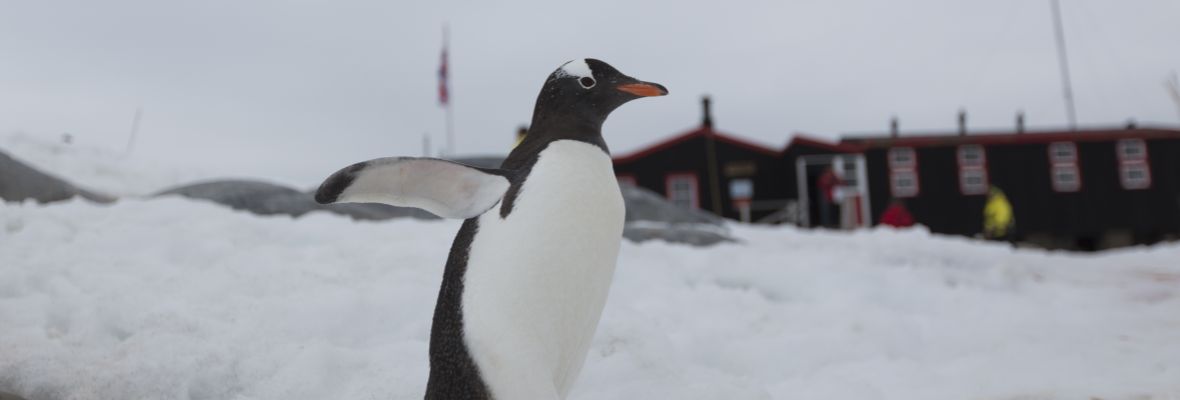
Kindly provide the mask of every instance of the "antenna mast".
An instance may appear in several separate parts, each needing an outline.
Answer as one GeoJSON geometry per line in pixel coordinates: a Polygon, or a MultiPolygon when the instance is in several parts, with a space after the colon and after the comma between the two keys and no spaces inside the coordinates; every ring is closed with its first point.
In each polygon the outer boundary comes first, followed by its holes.
{"type": "Polygon", "coordinates": [[[134,115],[130,132],[127,144],[125,151],[126,155],[130,155],[133,149],[134,143],[139,130],[141,120],[143,112],[142,107],[137,107],[134,115]]]}
{"type": "Polygon", "coordinates": [[[1170,77],[1164,83],[1166,89],[1174,102],[1177,109],[1178,116],[1180,116],[1180,78],[1174,70],[1170,77]]]}
{"type": "Polygon", "coordinates": [[[1059,0],[1050,0],[1054,17],[1056,38],[1059,61],[1062,75],[1064,96],[1069,127],[1072,130],[1076,130],[1076,114],[1071,84],[1063,25],[1060,10],[1059,0]]]}

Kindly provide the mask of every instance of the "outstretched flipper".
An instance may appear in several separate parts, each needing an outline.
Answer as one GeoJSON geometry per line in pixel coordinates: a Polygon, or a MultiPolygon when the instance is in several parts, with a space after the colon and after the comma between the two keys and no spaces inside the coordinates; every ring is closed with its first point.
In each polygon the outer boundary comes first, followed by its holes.
{"type": "Polygon", "coordinates": [[[334,173],[323,182],[315,194],[315,200],[321,204],[345,202],[367,202],[420,208],[442,217],[464,219],[479,216],[497,204],[505,194],[510,185],[507,173],[501,170],[477,168],[441,159],[402,157],[391,157],[371,160],[352,165],[334,173]]]}

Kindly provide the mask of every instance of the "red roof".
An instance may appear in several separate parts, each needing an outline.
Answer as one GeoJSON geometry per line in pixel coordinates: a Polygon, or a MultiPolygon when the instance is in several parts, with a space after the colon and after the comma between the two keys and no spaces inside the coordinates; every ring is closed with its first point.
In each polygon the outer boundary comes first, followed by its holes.
{"type": "Polygon", "coordinates": [[[788,144],[784,147],[783,152],[785,152],[792,147],[796,145],[801,145],[813,147],[834,152],[840,152],[844,153],[861,151],[859,146],[842,143],[832,143],[819,139],[813,138],[803,134],[796,133],[788,144]]]}
{"type": "Polygon", "coordinates": [[[967,135],[949,134],[893,137],[885,135],[852,137],[844,138],[838,144],[797,133],[780,152],[762,145],[705,127],[700,127],[653,144],[634,152],[613,158],[614,163],[621,164],[632,162],[691,139],[711,134],[716,140],[768,155],[778,156],[797,144],[840,153],[849,153],[860,152],[870,148],[902,146],[910,147],[941,146],[964,144],[979,144],[986,145],[1044,143],[1063,141],[1079,142],[1084,141],[1109,141],[1128,138],[1152,139],[1157,138],[1171,138],[1180,139],[1180,130],[1159,128],[1107,129],[1094,129],[1067,131],[1054,130],[1030,131],[1025,133],[1003,132],[972,133],[967,135]]]}
{"type": "Polygon", "coordinates": [[[850,137],[841,140],[840,145],[849,147],[872,148],[903,146],[909,147],[942,146],[964,144],[977,144],[988,145],[1045,143],[1063,141],[1079,142],[1090,141],[1109,141],[1130,138],[1152,139],[1157,138],[1180,138],[1180,130],[1155,128],[1133,128],[1131,129],[1094,129],[1067,131],[1032,131],[1024,133],[1005,132],[971,133],[966,135],[950,134],[894,137],[884,136],[850,137]]]}
{"type": "Polygon", "coordinates": [[[703,137],[711,134],[715,140],[769,155],[777,156],[780,152],[753,142],[720,132],[708,127],[701,127],[696,129],[683,133],[653,144],[629,154],[615,157],[613,160],[615,164],[627,163],[640,159],[668,148],[674,145],[699,137],[703,137]]]}

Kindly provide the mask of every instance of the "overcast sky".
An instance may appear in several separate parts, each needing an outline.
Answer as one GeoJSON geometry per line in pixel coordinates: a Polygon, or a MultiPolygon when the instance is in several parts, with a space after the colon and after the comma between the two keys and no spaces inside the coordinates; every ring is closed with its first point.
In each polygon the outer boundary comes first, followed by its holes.
{"type": "MultiPolygon", "coordinates": [[[[892,115],[898,116],[905,131],[954,130],[957,109],[966,108],[971,129],[1011,128],[1016,110],[1024,110],[1031,127],[1064,126],[1065,118],[1049,0],[927,1],[738,1],[426,2],[359,0],[308,1],[0,0],[0,133],[17,131],[54,137],[68,131],[82,144],[123,149],[136,107],[143,106],[145,114],[133,157],[166,157],[177,162],[212,165],[227,173],[311,185],[340,166],[378,156],[421,155],[423,134],[430,134],[436,147],[444,142],[444,114],[437,102],[436,87],[443,22],[450,22],[453,101],[459,154],[505,153],[517,125],[529,122],[534,100],[546,75],[572,58],[596,57],[635,77],[667,85],[671,96],[634,101],[612,114],[603,133],[617,155],[699,125],[701,94],[712,94],[718,129],[779,148],[795,133],[833,139],[844,133],[884,132],[892,115]]],[[[1141,124],[1178,125],[1180,118],[1162,83],[1180,64],[1180,0],[1061,0],[1080,125],[1115,125],[1134,117],[1141,124]]]]}

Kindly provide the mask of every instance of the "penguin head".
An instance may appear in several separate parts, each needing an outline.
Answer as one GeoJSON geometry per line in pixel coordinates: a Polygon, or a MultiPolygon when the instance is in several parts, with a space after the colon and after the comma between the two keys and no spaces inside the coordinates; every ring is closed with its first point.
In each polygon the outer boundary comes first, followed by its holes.
{"type": "Polygon", "coordinates": [[[568,61],[550,74],[538,98],[533,118],[573,118],[582,123],[592,123],[599,126],[614,109],[627,102],[641,97],[662,96],[668,93],[667,89],[659,84],[641,81],[624,74],[605,62],[595,59],[587,58],[568,61]]]}

